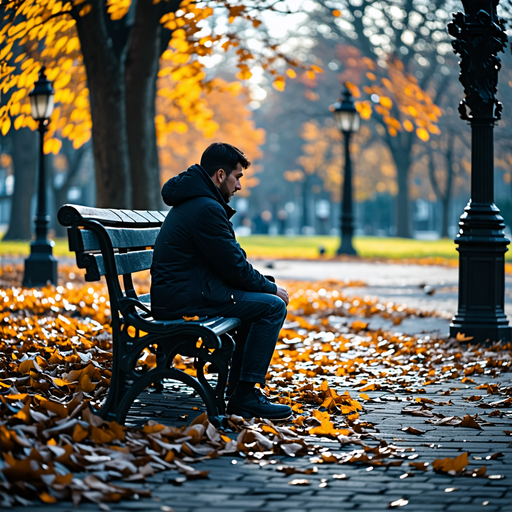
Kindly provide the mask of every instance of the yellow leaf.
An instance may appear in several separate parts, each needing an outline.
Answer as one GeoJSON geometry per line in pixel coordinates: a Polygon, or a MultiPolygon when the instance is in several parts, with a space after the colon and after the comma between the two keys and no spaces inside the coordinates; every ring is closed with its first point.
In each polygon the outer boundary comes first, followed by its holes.
{"type": "Polygon", "coordinates": [[[79,16],[82,17],[83,17],[86,15],[92,10],[92,6],[90,4],[86,4],[79,12],[79,16]]]}
{"type": "Polygon", "coordinates": [[[410,120],[406,120],[402,123],[404,128],[407,132],[411,132],[414,130],[414,126],[412,122],[410,120]]]}
{"type": "Polygon", "coordinates": [[[84,429],[79,423],[77,423],[73,432],[73,440],[76,442],[80,442],[87,438],[89,434],[89,430],[88,429],[84,429]]]}
{"type": "Polygon", "coordinates": [[[116,436],[112,431],[108,430],[104,430],[94,426],[90,426],[91,430],[90,439],[95,443],[101,444],[104,443],[109,443],[114,440],[116,436]]]}
{"type": "Polygon", "coordinates": [[[380,103],[383,107],[387,109],[391,109],[393,105],[393,103],[391,99],[387,97],[383,96],[381,96],[380,99],[380,103]]]}
{"type": "Polygon", "coordinates": [[[370,400],[370,398],[367,394],[363,393],[360,393],[359,395],[362,399],[366,400],[370,400]]]}
{"type": "Polygon", "coordinates": [[[69,414],[69,410],[62,404],[44,399],[40,401],[40,406],[47,410],[52,412],[56,414],[62,418],[67,417],[69,414]]]}
{"type": "Polygon", "coordinates": [[[10,128],[11,125],[11,121],[9,117],[6,117],[6,118],[2,124],[1,131],[3,136],[5,136],[8,132],[10,128]]]}
{"type": "Polygon", "coordinates": [[[367,329],[368,325],[368,322],[364,322],[359,320],[352,322],[351,327],[354,331],[359,332],[359,331],[367,329]]]}
{"type": "Polygon", "coordinates": [[[292,79],[296,78],[297,74],[296,74],[295,70],[291,69],[287,69],[286,73],[288,77],[292,79]]]}
{"type": "Polygon", "coordinates": [[[188,322],[189,321],[195,321],[199,320],[199,316],[194,316],[190,317],[186,316],[183,316],[183,319],[188,322]]]}
{"type": "Polygon", "coordinates": [[[18,367],[18,371],[22,373],[27,374],[33,369],[35,369],[34,360],[30,359],[22,362],[18,367]]]}
{"type": "Polygon", "coordinates": [[[272,84],[275,89],[279,91],[284,91],[285,87],[285,81],[284,77],[280,76],[279,76],[274,80],[273,84],[272,84]]]}
{"type": "Polygon", "coordinates": [[[29,399],[25,404],[23,408],[14,415],[13,414],[13,418],[17,418],[26,423],[29,423],[30,417],[30,409],[31,399],[29,399]]]}
{"type": "Polygon", "coordinates": [[[39,494],[39,497],[43,502],[48,504],[52,504],[57,502],[57,499],[46,492],[41,492],[43,493],[39,494]]]}
{"type": "Polygon", "coordinates": [[[418,128],[416,131],[416,133],[419,139],[425,142],[429,140],[430,138],[430,136],[427,130],[423,128],[418,128]]]}
{"type": "Polygon", "coordinates": [[[83,373],[85,374],[82,374],[79,380],[79,390],[89,393],[93,392],[96,388],[96,384],[91,383],[90,377],[87,373],[83,373]]]}

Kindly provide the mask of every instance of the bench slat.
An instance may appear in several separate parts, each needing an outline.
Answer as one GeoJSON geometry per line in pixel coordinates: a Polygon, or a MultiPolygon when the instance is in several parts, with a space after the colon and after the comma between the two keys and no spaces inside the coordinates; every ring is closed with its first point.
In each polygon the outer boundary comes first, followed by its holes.
{"type": "MultiPolygon", "coordinates": [[[[160,230],[159,227],[142,229],[134,228],[130,229],[126,228],[107,228],[105,229],[109,236],[114,249],[121,249],[153,247],[160,230]]],[[[100,245],[97,235],[93,231],[85,229],[76,230],[77,237],[70,238],[70,250],[82,252],[85,251],[100,251],[100,245]]]]}
{"type": "MultiPolygon", "coordinates": [[[[134,251],[129,253],[117,254],[114,255],[117,269],[117,275],[129,274],[135,272],[147,270],[151,268],[153,254],[153,250],[145,250],[143,251],[134,251]]],[[[90,254],[88,260],[86,280],[89,281],[94,281],[99,280],[100,277],[106,275],[106,270],[103,254],[90,254]]],[[[80,268],[84,268],[84,266],[79,265],[80,268]]]]}
{"type": "Polygon", "coordinates": [[[62,206],[59,210],[58,215],[59,222],[64,226],[80,225],[80,221],[91,220],[95,220],[106,226],[129,227],[159,227],[166,218],[167,211],[144,211],[122,210],[93,208],[84,206],[67,204],[62,206]]]}
{"type": "Polygon", "coordinates": [[[204,318],[194,321],[187,321],[183,319],[169,320],[154,320],[153,322],[155,326],[159,326],[164,330],[177,325],[198,325],[209,328],[218,336],[227,332],[241,325],[241,321],[237,318],[228,318],[220,317],[208,318],[202,317],[204,318]]]}
{"type": "Polygon", "coordinates": [[[151,267],[153,256],[153,250],[145,250],[143,251],[135,251],[123,254],[115,254],[115,257],[118,275],[121,275],[150,269],[151,267]]]}

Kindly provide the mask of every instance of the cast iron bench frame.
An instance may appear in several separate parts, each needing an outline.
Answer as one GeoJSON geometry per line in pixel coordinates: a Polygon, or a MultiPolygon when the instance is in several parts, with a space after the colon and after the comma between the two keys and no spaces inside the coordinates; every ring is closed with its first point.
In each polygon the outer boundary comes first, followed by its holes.
{"type": "Polygon", "coordinates": [[[138,211],[91,208],[77,205],[67,204],[61,207],[58,213],[58,221],[68,228],[69,249],[76,253],[77,267],[86,270],[85,280],[89,282],[98,281],[104,276],[108,287],[111,315],[113,357],[111,381],[107,397],[101,408],[94,410],[101,418],[123,424],[131,404],[144,389],[167,378],[179,381],[193,388],[203,399],[210,421],[217,426],[225,425],[225,408],[224,395],[229,366],[235,344],[229,333],[241,324],[238,318],[204,317],[196,321],[174,320],[156,320],[152,317],[149,294],[137,296],[131,274],[150,269],[155,241],[168,212],[162,211],[138,211]],[[194,366],[197,372],[197,379],[172,365],[177,354],[194,357],[194,366]],[[138,361],[145,347],[156,355],[157,367],[148,370],[138,369],[138,361]],[[211,386],[205,376],[204,365],[212,362],[218,373],[216,387],[211,386]],[[203,341],[200,347],[196,346],[199,338],[203,341]]]}

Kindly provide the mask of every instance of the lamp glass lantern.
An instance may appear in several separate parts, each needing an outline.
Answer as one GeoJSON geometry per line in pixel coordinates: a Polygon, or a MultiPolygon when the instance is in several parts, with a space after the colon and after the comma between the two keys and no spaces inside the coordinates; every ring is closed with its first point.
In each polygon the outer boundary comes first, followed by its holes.
{"type": "Polygon", "coordinates": [[[51,83],[45,75],[45,68],[43,67],[40,72],[38,80],[34,85],[34,89],[29,94],[31,105],[31,113],[33,118],[37,121],[43,121],[50,118],[54,107],[54,91],[51,83]]]}
{"type": "Polygon", "coordinates": [[[348,133],[354,133],[360,130],[360,116],[350,98],[350,93],[347,89],[343,94],[344,97],[342,101],[333,105],[333,117],[338,128],[341,132],[348,133]]]}

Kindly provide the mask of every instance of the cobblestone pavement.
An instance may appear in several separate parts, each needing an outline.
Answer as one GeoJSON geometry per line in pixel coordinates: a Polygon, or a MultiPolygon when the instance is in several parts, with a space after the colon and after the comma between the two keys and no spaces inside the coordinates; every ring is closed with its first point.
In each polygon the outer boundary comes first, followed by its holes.
{"type": "MultiPolygon", "coordinates": [[[[419,395],[386,391],[366,392],[372,400],[365,403],[360,419],[374,424],[377,437],[404,449],[402,466],[379,466],[324,464],[312,462],[309,457],[262,459],[259,464],[247,463],[244,458],[230,456],[199,462],[195,468],[210,471],[208,479],[184,481],[180,486],[172,482],[181,474],[171,471],[158,473],[139,484],[120,482],[115,483],[152,490],[152,497],[108,505],[114,511],[209,512],[282,512],[364,510],[371,511],[388,510],[389,504],[401,499],[404,504],[400,509],[418,512],[458,512],[489,511],[512,512],[512,437],[505,434],[504,430],[512,430],[512,409],[505,409],[502,416],[488,417],[494,409],[483,406],[498,399],[475,390],[477,385],[487,382],[501,382],[502,387],[512,385],[512,373],[505,373],[495,379],[487,373],[474,377],[475,383],[461,384],[459,380],[448,384],[427,386],[427,393],[419,395]],[[459,417],[476,414],[493,424],[484,426],[482,430],[450,426],[438,427],[426,422],[429,418],[403,415],[401,410],[418,396],[434,400],[433,412],[459,417]],[[457,456],[468,451],[471,470],[485,465],[490,478],[458,476],[434,473],[431,467],[424,472],[414,470],[410,475],[409,462],[431,462],[435,459],[457,456]],[[285,476],[276,469],[280,464],[318,468],[317,474],[285,476]],[[310,485],[288,485],[295,478],[308,478],[310,485]],[[425,432],[420,435],[412,435],[401,430],[410,426],[425,432]],[[479,402],[468,402],[467,398],[476,394],[485,395],[479,402]],[[450,397],[440,395],[451,387],[450,397]],[[342,479],[332,476],[345,474],[342,479]]],[[[370,286],[363,288],[372,293],[382,286],[381,290],[403,290],[396,297],[414,295],[406,290],[414,290],[419,301],[427,300],[434,310],[444,298],[440,295],[422,297],[417,280],[435,287],[452,286],[457,280],[457,270],[434,267],[403,266],[397,274],[404,282],[393,285],[394,266],[382,266],[363,264],[354,264],[350,267],[322,265],[297,265],[293,262],[276,262],[271,270],[259,261],[260,267],[278,278],[317,279],[332,278],[365,280],[370,286]]],[[[140,425],[152,418],[165,424],[184,424],[178,416],[187,415],[187,423],[203,411],[200,400],[187,394],[180,388],[169,385],[162,393],[143,394],[131,410],[127,422],[140,425]]],[[[350,451],[358,447],[353,445],[342,446],[338,441],[314,436],[306,440],[335,453],[350,451]]],[[[64,502],[53,505],[36,505],[12,509],[23,511],[72,511],[72,504],[64,502]]],[[[415,319],[408,327],[400,326],[400,330],[418,332],[431,329],[422,319],[415,319]]],[[[449,296],[446,301],[448,315],[455,313],[456,305],[449,296]]],[[[82,503],[80,510],[99,510],[96,504],[82,503]]],[[[378,440],[364,440],[368,445],[377,446],[378,440]]],[[[507,291],[511,289],[507,278],[507,291]]]]}
{"type": "MultiPolygon", "coordinates": [[[[197,463],[196,468],[210,471],[208,479],[187,481],[178,486],[172,483],[181,474],[171,471],[157,473],[142,484],[115,483],[152,490],[152,498],[109,505],[113,511],[148,510],[166,512],[235,512],[281,512],[362,510],[375,511],[388,509],[390,503],[400,500],[407,500],[403,510],[433,512],[512,511],[512,438],[503,432],[512,427],[512,414],[490,418],[486,415],[494,409],[479,408],[465,400],[474,393],[475,386],[491,379],[480,375],[471,386],[457,384],[449,397],[439,396],[448,386],[428,386],[428,393],[417,396],[431,399],[438,403],[450,399],[454,405],[435,406],[434,410],[453,417],[476,413],[493,423],[482,430],[457,427],[437,427],[425,422],[428,418],[405,415],[400,412],[416,396],[381,392],[367,392],[373,401],[366,402],[361,418],[375,424],[377,437],[404,449],[402,466],[395,467],[373,467],[361,465],[313,464],[308,457],[295,458],[281,457],[249,464],[241,457],[222,457],[197,463]],[[490,478],[455,476],[434,473],[431,468],[424,472],[415,471],[410,475],[409,462],[431,462],[435,459],[455,456],[469,452],[470,470],[485,465],[490,478]],[[305,468],[318,467],[317,474],[285,476],[276,469],[281,464],[305,468]],[[405,434],[401,429],[410,426],[422,430],[422,435],[405,434]],[[288,485],[295,478],[308,478],[310,485],[288,485]],[[488,459],[497,452],[504,456],[488,459]],[[346,476],[342,479],[333,477],[342,474],[346,476]]],[[[188,422],[201,412],[200,400],[182,392],[172,393],[167,390],[162,393],[146,394],[132,407],[128,423],[142,424],[151,418],[163,423],[181,424],[176,417],[186,414],[188,422]]],[[[309,437],[307,442],[322,446],[334,453],[353,450],[354,446],[341,446],[338,442],[327,438],[309,437]]],[[[13,509],[21,511],[72,511],[72,504],[63,502],[53,505],[39,505],[13,509]]],[[[500,377],[502,385],[510,385],[512,374],[505,374],[500,377]]],[[[81,510],[99,510],[96,504],[82,503],[81,510]]],[[[480,402],[491,403],[497,398],[489,394],[480,402]]]]}

